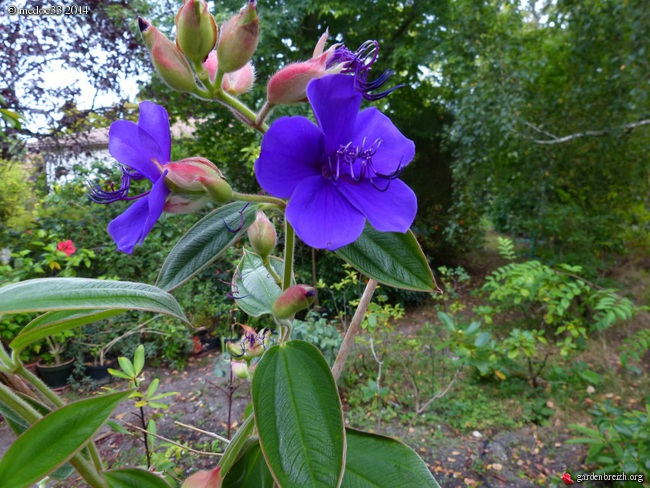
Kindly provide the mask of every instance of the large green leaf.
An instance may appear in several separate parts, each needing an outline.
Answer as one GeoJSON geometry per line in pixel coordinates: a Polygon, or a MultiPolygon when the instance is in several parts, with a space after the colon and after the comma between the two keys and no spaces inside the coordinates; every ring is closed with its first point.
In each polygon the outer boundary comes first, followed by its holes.
{"type": "Polygon", "coordinates": [[[154,286],[142,283],[76,278],[46,278],[29,280],[0,287],[0,314],[25,313],[30,312],[72,310],[97,310],[116,309],[141,310],[170,315],[190,324],[173,296],[154,286]]]}
{"type": "Polygon", "coordinates": [[[72,328],[79,327],[100,320],[116,316],[125,310],[102,310],[84,311],[70,310],[51,312],[46,313],[38,317],[24,327],[21,331],[9,345],[14,351],[18,352],[27,346],[48,336],[56,334],[72,328]]]}
{"type": "Polygon", "coordinates": [[[273,488],[274,480],[261,450],[259,443],[255,442],[248,449],[240,459],[236,463],[223,481],[222,488],[273,488]]]}
{"type": "Polygon", "coordinates": [[[291,341],[284,344],[274,346],[268,349],[257,366],[251,387],[255,421],[264,455],[276,481],[282,488],[331,488],[339,486],[342,480],[345,455],[345,435],[342,409],[335,382],[325,359],[316,347],[304,341],[291,341]]]}
{"type": "Polygon", "coordinates": [[[413,233],[409,230],[406,234],[390,232],[380,232],[374,229],[371,225],[367,224],[361,236],[353,243],[337,250],[336,253],[361,273],[382,283],[398,288],[428,292],[433,292],[438,288],[426,258],[413,233]]]}
{"type": "Polygon", "coordinates": [[[48,414],[23,432],[10,447],[0,462],[0,486],[18,488],[29,486],[68,461],[76,453],[93,437],[110,415],[113,410],[130,392],[126,391],[91,398],[72,403],[48,414]]]}
{"type": "MultiPolygon", "coordinates": [[[[6,405],[0,401],[0,416],[4,417],[7,423],[16,436],[19,436],[30,427],[30,423],[23,419],[23,417],[18,413],[12,410],[6,405]]],[[[59,480],[67,479],[74,471],[74,468],[68,463],[66,463],[49,474],[49,477],[59,480]]],[[[43,415],[47,415],[51,411],[50,408],[31,397],[23,394],[17,393],[23,400],[27,402],[43,415]]]]}
{"type": "MultiPolygon", "coordinates": [[[[245,251],[239,263],[233,277],[232,286],[232,292],[240,308],[249,315],[255,317],[271,312],[271,306],[282,292],[280,287],[263,264],[261,256],[249,251],[245,251]]],[[[276,273],[281,277],[283,272],[283,261],[275,257],[270,257],[270,263],[276,273]]]]}
{"type": "Polygon", "coordinates": [[[342,488],[440,488],[438,484],[421,458],[411,449],[395,439],[354,430],[346,428],[347,448],[346,465],[342,488]]]}
{"type": "Polygon", "coordinates": [[[218,465],[221,469],[220,471],[222,476],[224,476],[228,473],[239,457],[253,431],[254,425],[254,421],[253,417],[248,417],[242,424],[231,440],[221,458],[218,465]]]}
{"type": "Polygon", "coordinates": [[[141,469],[133,468],[120,469],[105,471],[104,476],[107,482],[108,488],[170,488],[170,486],[164,479],[157,475],[141,469]]]}
{"type": "Polygon", "coordinates": [[[254,220],[257,206],[243,202],[235,202],[219,208],[207,215],[195,224],[177,243],[164,262],[157,279],[156,285],[165,290],[170,291],[177,288],[211,264],[229,247],[241,237],[254,220]]]}

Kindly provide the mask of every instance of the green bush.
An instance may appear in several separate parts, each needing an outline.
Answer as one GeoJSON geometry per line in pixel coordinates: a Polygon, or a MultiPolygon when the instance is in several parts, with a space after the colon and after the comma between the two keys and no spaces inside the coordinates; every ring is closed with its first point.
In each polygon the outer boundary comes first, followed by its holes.
{"type": "MultiPolygon", "coordinates": [[[[626,411],[612,405],[609,401],[590,410],[596,429],[575,425],[569,426],[581,436],[567,441],[571,444],[584,444],[589,446],[586,463],[596,467],[596,473],[614,474],[624,472],[644,475],[646,480],[650,478],[650,403],[646,404],[645,411],[633,410],[626,411]]],[[[619,486],[639,486],[638,482],[616,483],[619,486]]]]}

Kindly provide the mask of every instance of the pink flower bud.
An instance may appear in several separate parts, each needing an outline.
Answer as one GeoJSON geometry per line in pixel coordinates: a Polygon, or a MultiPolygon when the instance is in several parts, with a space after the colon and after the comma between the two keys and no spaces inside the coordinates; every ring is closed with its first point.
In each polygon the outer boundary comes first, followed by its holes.
{"type": "Polygon", "coordinates": [[[272,306],[272,312],[275,317],[279,319],[285,319],[289,318],[299,311],[307,308],[312,304],[315,299],[316,293],[316,289],[307,285],[302,284],[300,285],[294,285],[286,289],[276,300],[272,306]]]}
{"type": "Polygon", "coordinates": [[[309,82],[313,79],[319,78],[327,74],[337,73],[341,68],[338,66],[328,69],[327,62],[332,56],[337,45],[332,46],[328,51],[324,52],[324,47],[328,37],[328,32],[325,32],[320,38],[314,50],[313,57],[307,61],[290,64],[281,69],[272,76],[267,86],[267,95],[268,101],[275,105],[289,105],[307,101],[306,89],[309,82]]]}
{"type": "Polygon", "coordinates": [[[216,51],[211,51],[203,63],[204,68],[208,73],[210,81],[213,82],[215,81],[218,67],[218,60],[216,51]]]}
{"type": "Polygon", "coordinates": [[[206,201],[210,199],[217,203],[223,203],[229,201],[232,195],[232,190],[220,171],[215,165],[205,158],[199,157],[190,157],[177,162],[171,162],[161,167],[161,171],[166,171],[165,184],[172,193],[166,204],[165,211],[176,213],[185,213],[195,211],[199,200],[206,201]],[[188,210],[184,210],[183,203],[188,210]]]}
{"type": "Polygon", "coordinates": [[[246,362],[232,361],[231,366],[233,373],[237,378],[244,379],[250,379],[250,375],[249,368],[246,362]]]}
{"type": "Polygon", "coordinates": [[[210,471],[199,471],[186,479],[181,488],[220,488],[222,484],[222,481],[220,473],[220,467],[218,467],[210,471]]]}
{"type": "Polygon", "coordinates": [[[255,71],[251,63],[249,62],[242,68],[234,72],[225,74],[222,83],[222,89],[226,92],[234,96],[237,96],[249,91],[253,84],[255,79],[255,71]]]}
{"type": "Polygon", "coordinates": [[[257,47],[259,36],[259,19],[257,15],[255,0],[249,0],[242,10],[223,25],[221,30],[221,34],[218,45],[217,51],[219,62],[219,68],[222,72],[227,73],[233,72],[238,70],[245,66],[251,59],[257,47]]]}
{"type": "Polygon", "coordinates": [[[179,10],[175,18],[175,22],[177,31],[176,44],[181,51],[193,62],[198,63],[203,62],[215,46],[218,38],[218,30],[216,22],[214,18],[208,11],[208,6],[205,0],[185,0],[184,4],[179,10]]]}
{"type": "Polygon", "coordinates": [[[248,230],[248,238],[255,253],[264,258],[268,256],[271,253],[275,246],[277,241],[277,234],[274,226],[266,216],[263,211],[257,211],[256,218],[248,230]]]}
{"type": "Polygon", "coordinates": [[[138,22],[145,44],[149,50],[154,67],[166,84],[174,90],[185,92],[193,92],[196,87],[194,74],[189,64],[183,54],[174,43],[169,40],[157,29],[147,21],[139,17],[138,22]]]}

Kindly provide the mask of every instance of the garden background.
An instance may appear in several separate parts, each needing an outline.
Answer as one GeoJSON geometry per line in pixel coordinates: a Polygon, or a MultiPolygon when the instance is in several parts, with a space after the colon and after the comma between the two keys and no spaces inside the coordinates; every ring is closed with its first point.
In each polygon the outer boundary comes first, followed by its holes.
{"type": "MultiPolygon", "coordinates": [[[[650,161],[650,11],[644,0],[525,1],[429,0],[359,2],[298,0],[260,2],[258,7],[264,28],[254,60],[259,80],[265,80],[286,62],[308,59],[318,37],[328,28],[332,40],[354,48],[368,38],[380,41],[380,67],[396,70],[391,80],[404,86],[376,104],[417,147],[416,159],[401,176],[418,194],[419,208],[414,230],[445,294],[428,295],[380,288],[365,320],[352,365],[340,381],[348,417],[357,426],[396,435],[415,445],[443,486],[553,486],[565,471],[650,473],[650,364],[649,273],[650,219],[648,193],[650,161]]],[[[49,17],[4,15],[0,19],[0,116],[0,284],[46,276],[75,276],[154,283],[158,268],[176,241],[198,217],[165,215],[131,256],[117,252],[105,226],[123,207],[95,205],[87,196],[86,181],[117,181],[116,165],[102,165],[106,129],[114,119],[137,119],[137,102],[127,94],[125,80],[138,80],[137,97],[163,104],[176,124],[174,154],[199,154],[215,162],[239,191],[257,191],[252,170],[260,136],[235,125],[222,107],[170,92],[152,70],[135,19],[143,15],[170,34],[177,3],[87,1],[88,14],[49,17]],[[91,87],[56,80],[83,72],[91,87]]],[[[101,387],[84,376],[84,365],[120,355],[132,357],[138,344],[144,343],[151,375],[174,378],[172,387],[199,412],[197,426],[226,435],[242,408],[228,411],[225,391],[237,398],[247,387],[229,379],[218,351],[196,358],[210,340],[238,338],[241,314],[226,293],[237,255],[232,251],[174,294],[201,335],[197,337],[179,321],[137,313],[85,327],[24,352],[26,361],[76,359],[72,395],[92,395],[101,387]],[[201,406],[207,394],[226,404],[215,413],[201,406]],[[139,332],[123,336],[141,323],[139,332]]],[[[300,281],[318,286],[318,301],[295,332],[318,345],[332,359],[364,285],[351,267],[339,275],[336,255],[298,246],[297,271],[300,281]]],[[[0,339],[7,345],[32,317],[0,317],[0,339]]],[[[178,475],[185,469],[182,451],[162,443],[158,453],[178,475]]],[[[224,1],[211,8],[220,24],[241,7],[240,2],[224,1]]],[[[265,97],[263,83],[243,97],[257,107],[265,97]]],[[[273,116],[307,113],[307,106],[278,108],[273,116]]],[[[211,450],[205,437],[191,437],[193,448],[211,450]]],[[[247,324],[260,328],[272,324],[261,318],[247,324]]],[[[168,435],[183,436],[169,419],[168,435]]],[[[173,407],[164,414],[174,419],[173,407]]]]}

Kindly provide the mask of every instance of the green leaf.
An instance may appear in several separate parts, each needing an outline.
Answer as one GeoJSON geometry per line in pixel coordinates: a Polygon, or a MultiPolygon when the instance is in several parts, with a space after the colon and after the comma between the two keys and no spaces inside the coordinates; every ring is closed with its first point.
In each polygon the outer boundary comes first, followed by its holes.
{"type": "Polygon", "coordinates": [[[13,487],[22,487],[31,485],[62,465],[81,449],[95,434],[109,417],[113,410],[130,391],[126,391],[101,396],[75,402],[54,411],[44,417],[27,429],[10,447],[0,462],[0,486],[13,487]]]}
{"type": "Polygon", "coordinates": [[[41,315],[26,325],[10,344],[10,347],[17,353],[29,345],[39,341],[46,337],[94,322],[115,316],[123,312],[125,310],[95,310],[88,312],[82,312],[75,310],[64,310],[66,311],[49,312],[41,315]]]}
{"type": "Polygon", "coordinates": [[[439,290],[425,256],[413,233],[409,231],[405,234],[389,232],[380,232],[374,229],[370,224],[366,224],[364,231],[357,241],[336,251],[338,255],[364,275],[387,285],[404,289],[428,292],[433,292],[439,290]]]}
{"type": "Polygon", "coordinates": [[[130,379],[135,377],[136,376],[133,364],[130,359],[121,356],[119,357],[118,358],[118,362],[120,366],[124,372],[129,378],[130,379]]]}
{"type": "Polygon", "coordinates": [[[0,314],[11,314],[43,311],[117,309],[141,310],[173,316],[191,325],[173,296],[160,289],[148,284],[80,278],[41,278],[10,284],[0,288],[0,314]]]}
{"type": "Polygon", "coordinates": [[[347,440],[347,450],[345,472],[341,488],[441,488],[423,461],[413,450],[395,439],[354,430],[347,428],[346,432],[347,440]]]}
{"type": "Polygon", "coordinates": [[[248,448],[241,458],[237,461],[223,481],[222,488],[273,488],[274,480],[272,475],[268,467],[258,442],[256,442],[248,448]]]}
{"type": "Polygon", "coordinates": [[[103,473],[106,480],[108,488],[170,488],[170,485],[161,477],[153,473],[141,469],[133,468],[126,468],[106,471],[103,473]]]}
{"type": "Polygon", "coordinates": [[[133,378],[129,376],[121,371],[110,368],[106,369],[110,375],[120,378],[130,380],[133,378]]]}
{"type": "Polygon", "coordinates": [[[330,488],[339,486],[343,475],[345,452],[345,435],[342,409],[336,385],[326,360],[315,346],[303,341],[291,341],[284,344],[271,347],[265,353],[257,366],[251,388],[255,422],[264,455],[277,483],[284,488],[330,488]]]}
{"type": "Polygon", "coordinates": [[[242,424],[231,440],[226,449],[218,464],[222,476],[224,476],[228,473],[239,457],[241,451],[244,447],[253,431],[254,425],[254,421],[253,417],[248,417],[242,424]]]}
{"type": "Polygon", "coordinates": [[[254,220],[258,206],[249,204],[245,202],[235,202],[219,208],[207,215],[195,224],[176,244],[165,260],[155,284],[166,291],[174,290],[199,273],[212,263],[227,249],[241,237],[254,220]]]}
{"type": "MultiPolygon", "coordinates": [[[[263,264],[261,257],[254,253],[245,250],[233,276],[232,291],[238,305],[244,312],[253,317],[271,313],[271,306],[282,292],[280,287],[263,264]]],[[[278,258],[271,256],[270,261],[272,267],[278,275],[282,276],[284,266],[283,261],[278,258]]]]}
{"type": "MultiPolygon", "coordinates": [[[[135,352],[133,361],[134,373],[135,376],[138,376],[142,370],[144,366],[145,360],[145,350],[142,344],[137,347],[135,352]]],[[[155,379],[150,385],[149,389],[151,389],[153,384],[155,383],[154,392],[157,387],[159,380],[155,379]]],[[[149,397],[149,391],[148,394],[149,397]]]]}

